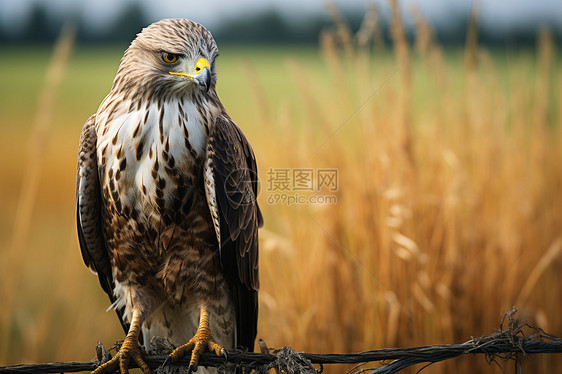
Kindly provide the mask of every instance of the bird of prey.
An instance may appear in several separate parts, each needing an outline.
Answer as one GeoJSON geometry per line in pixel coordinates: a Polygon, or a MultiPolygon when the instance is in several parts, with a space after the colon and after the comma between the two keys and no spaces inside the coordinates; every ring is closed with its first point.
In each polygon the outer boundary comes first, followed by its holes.
{"type": "Polygon", "coordinates": [[[126,333],[126,337],[116,356],[95,370],[95,374],[119,371],[127,373],[130,360],[134,360],[146,374],[151,371],[141,356],[139,342],[147,348],[153,336],[162,336],[177,347],[168,358],[174,360],[191,353],[188,372],[196,371],[200,355],[205,349],[226,356],[225,349],[240,346],[252,351],[257,331],[258,249],[258,228],[264,223],[256,199],[258,186],[256,160],[248,140],[226,112],[216,93],[217,74],[215,64],[218,48],[210,32],[201,25],[186,19],[165,19],[146,27],[138,34],[124,54],[111,89],[96,113],[86,121],[80,137],[77,173],[77,220],[80,248],[85,263],[98,277],[103,290],[107,293],[126,333]]]}

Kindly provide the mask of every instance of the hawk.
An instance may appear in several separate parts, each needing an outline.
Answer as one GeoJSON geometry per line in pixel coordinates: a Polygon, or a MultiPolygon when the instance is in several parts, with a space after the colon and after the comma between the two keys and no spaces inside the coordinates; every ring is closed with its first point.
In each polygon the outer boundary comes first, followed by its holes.
{"type": "Polygon", "coordinates": [[[98,275],[101,286],[108,295],[126,333],[126,338],[115,357],[95,370],[95,374],[113,372],[118,368],[125,374],[132,358],[146,374],[151,371],[141,356],[139,342],[148,349],[152,336],[162,336],[177,347],[167,359],[174,360],[192,352],[188,372],[196,371],[200,354],[207,349],[219,355],[226,355],[225,349],[240,346],[252,351],[257,331],[258,249],[258,228],[264,223],[256,199],[258,186],[256,160],[248,140],[226,112],[216,93],[217,74],[215,64],[218,48],[210,32],[201,25],[186,19],[165,19],[146,27],[138,34],[124,54],[111,89],[96,113],[87,120],[80,135],[77,175],[77,222],[80,247],[85,264],[98,275]]]}

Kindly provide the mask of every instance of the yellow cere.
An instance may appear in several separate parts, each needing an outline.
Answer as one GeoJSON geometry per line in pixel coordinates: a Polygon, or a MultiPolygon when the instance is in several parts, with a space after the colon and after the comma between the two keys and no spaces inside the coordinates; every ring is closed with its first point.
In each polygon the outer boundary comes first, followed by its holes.
{"type": "Polygon", "coordinates": [[[208,62],[205,58],[200,58],[196,63],[195,68],[195,72],[198,73],[200,72],[206,67],[210,69],[210,66],[208,62]]]}

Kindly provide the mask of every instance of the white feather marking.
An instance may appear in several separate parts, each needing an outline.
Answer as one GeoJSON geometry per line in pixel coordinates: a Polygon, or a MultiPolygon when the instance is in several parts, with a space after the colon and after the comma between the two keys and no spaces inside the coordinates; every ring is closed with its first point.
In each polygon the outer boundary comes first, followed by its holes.
{"type": "Polygon", "coordinates": [[[132,293],[130,287],[122,284],[115,279],[116,275],[114,271],[114,286],[113,293],[116,299],[115,302],[110,305],[106,311],[109,311],[113,309],[117,310],[118,309],[125,308],[123,317],[126,322],[130,322],[132,315],[132,293]]]}
{"type": "Polygon", "coordinates": [[[219,256],[220,254],[221,243],[220,224],[219,215],[217,202],[216,195],[216,190],[213,169],[213,165],[212,160],[209,156],[205,164],[204,177],[204,181],[207,201],[210,211],[212,218],[216,236],[219,244],[219,256]]]}
{"type": "MultiPolygon", "coordinates": [[[[187,128],[189,136],[189,141],[191,145],[197,152],[199,157],[203,157],[205,153],[205,147],[207,140],[207,136],[203,124],[203,119],[199,113],[196,105],[191,101],[184,100],[181,103],[187,122],[183,122],[187,128]]],[[[169,128],[170,140],[170,146],[172,150],[175,144],[178,148],[184,148],[184,134],[181,126],[173,126],[169,128]]],[[[179,113],[179,106],[180,102],[177,100],[172,100],[164,105],[165,111],[165,120],[168,114],[170,115],[169,120],[170,121],[178,123],[179,113]]]]}
{"type": "MultiPolygon", "coordinates": [[[[206,144],[207,140],[202,118],[193,102],[185,98],[181,102],[184,115],[180,116],[178,98],[165,102],[160,110],[157,104],[153,103],[130,112],[114,115],[109,123],[106,123],[108,117],[105,111],[99,118],[97,131],[98,139],[97,153],[98,161],[102,159],[102,150],[106,149],[105,156],[105,177],[112,169],[114,176],[119,168],[118,153],[121,147],[127,160],[127,168],[123,171],[119,181],[119,194],[123,204],[134,205],[139,209],[157,204],[153,200],[156,194],[156,188],[152,174],[156,160],[163,164],[162,155],[166,147],[166,142],[170,142],[167,154],[175,160],[174,169],[187,172],[195,161],[190,151],[185,144],[185,131],[183,127],[187,127],[190,146],[196,150],[199,158],[204,158],[206,144]],[[142,156],[137,161],[137,151],[136,147],[142,138],[142,156]],[[140,123],[142,127],[136,138],[132,137],[140,123]],[[164,113],[161,128],[159,121],[162,109],[164,113]],[[148,157],[151,149],[153,157],[148,157]],[[142,192],[144,186],[146,194],[142,192]],[[103,134],[105,127],[107,132],[103,134]]],[[[164,165],[160,165],[157,172],[158,176],[162,176],[165,171],[164,165]]],[[[130,102],[122,102],[121,107],[129,108],[130,102]]]]}

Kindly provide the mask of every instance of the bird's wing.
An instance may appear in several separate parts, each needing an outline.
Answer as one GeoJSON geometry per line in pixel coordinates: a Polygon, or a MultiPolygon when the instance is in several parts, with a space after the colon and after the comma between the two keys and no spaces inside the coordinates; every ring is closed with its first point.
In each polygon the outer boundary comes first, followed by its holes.
{"type": "MultiPolygon", "coordinates": [[[[92,271],[98,275],[101,286],[108,295],[113,305],[115,299],[113,292],[113,280],[110,262],[102,231],[101,208],[102,197],[98,171],[96,151],[97,139],[95,128],[95,114],[85,122],[80,138],[77,171],[76,197],[77,225],[80,248],[84,262],[92,271]]],[[[115,308],[124,330],[128,333],[129,325],[123,320],[123,309],[115,308]]]]}
{"type": "Polygon", "coordinates": [[[221,263],[223,271],[232,288],[236,314],[237,344],[252,350],[257,332],[257,318],[258,310],[257,291],[259,287],[258,258],[258,228],[263,225],[263,219],[256,200],[258,191],[256,163],[252,148],[242,132],[231,119],[223,114],[217,118],[208,140],[204,174],[207,199],[219,243],[221,263]]]}

